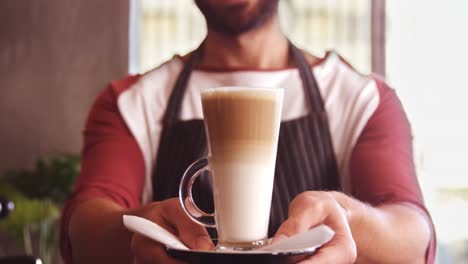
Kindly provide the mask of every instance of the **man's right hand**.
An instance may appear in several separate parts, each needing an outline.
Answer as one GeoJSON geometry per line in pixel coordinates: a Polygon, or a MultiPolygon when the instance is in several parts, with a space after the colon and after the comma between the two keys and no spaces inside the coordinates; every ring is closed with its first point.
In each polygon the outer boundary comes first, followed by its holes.
{"type": "MultiPolygon", "coordinates": [[[[160,202],[155,202],[130,212],[133,214],[147,219],[156,223],[178,237],[185,245],[191,249],[206,250],[214,246],[205,228],[197,224],[190,219],[183,210],[178,199],[174,198],[160,202]]],[[[134,263],[138,264],[153,263],[179,264],[183,262],[170,257],[166,252],[165,246],[150,239],[138,234],[134,234],[131,240],[131,249],[133,256],[134,263]]]]}

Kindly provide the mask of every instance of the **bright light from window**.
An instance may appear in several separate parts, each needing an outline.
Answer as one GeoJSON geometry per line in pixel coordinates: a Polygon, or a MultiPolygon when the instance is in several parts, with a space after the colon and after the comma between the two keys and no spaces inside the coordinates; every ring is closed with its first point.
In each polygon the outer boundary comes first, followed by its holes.
{"type": "Polygon", "coordinates": [[[435,221],[440,248],[439,253],[439,263],[463,263],[463,256],[468,256],[468,230],[465,225],[468,221],[468,164],[467,160],[468,140],[468,125],[466,121],[468,90],[466,78],[468,69],[468,35],[466,34],[468,26],[468,2],[459,0],[414,0],[410,1],[387,1],[388,21],[387,63],[388,79],[399,95],[409,116],[413,130],[415,146],[415,159],[426,200],[435,221]]]}
{"type": "MultiPolygon", "coordinates": [[[[318,56],[323,56],[325,52],[331,49],[337,50],[343,56],[353,62],[353,65],[363,72],[370,72],[370,0],[335,0],[331,1],[315,0],[281,0],[280,5],[280,17],[282,26],[287,35],[298,45],[318,56]]],[[[140,5],[139,14],[140,19],[134,21],[133,32],[141,32],[139,41],[133,41],[130,43],[139,43],[136,54],[131,51],[130,55],[134,58],[131,62],[131,71],[146,71],[169,59],[175,54],[184,54],[194,49],[202,40],[206,33],[205,21],[192,0],[131,0],[140,5]],[[139,66],[133,65],[136,61],[139,66]]],[[[138,34],[133,36],[138,38],[138,34]]]]}

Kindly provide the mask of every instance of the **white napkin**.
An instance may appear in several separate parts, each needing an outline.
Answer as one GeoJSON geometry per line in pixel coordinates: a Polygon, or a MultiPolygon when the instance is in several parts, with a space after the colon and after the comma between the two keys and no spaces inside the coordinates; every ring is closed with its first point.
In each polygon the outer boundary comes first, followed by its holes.
{"type": "MultiPolygon", "coordinates": [[[[306,232],[287,238],[276,243],[268,245],[258,249],[249,251],[250,253],[257,252],[284,252],[306,250],[314,250],[331,240],[335,233],[332,229],[325,225],[320,225],[313,228],[306,232]]],[[[123,221],[126,228],[156,241],[174,249],[183,250],[191,250],[185,245],[174,235],[155,223],[143,218],[135,216],[125,215],[123,217],[123,221]]]]}
{"type": "Polygon", "coordinates": [[[322,224],[311,229],[306,232],[298,234],[272,244],[267,245],[257,250],[263,251],[278,252],[283,252],[294,251],[304,249],[314,250],[327,243],[332,239],[335,233],[332,229],[327,226],[322,224]]]}
{"type": "Polygon", "coordinates": [[[135,216],[125,215],[123,217],[123,221],[126,228],[132,231],[140,234],[172,248],[182,250],[190,250],[187,246],[182,243],[178,238],[168,231],[155,223],[144,218],[139,217],[135,216]]]}

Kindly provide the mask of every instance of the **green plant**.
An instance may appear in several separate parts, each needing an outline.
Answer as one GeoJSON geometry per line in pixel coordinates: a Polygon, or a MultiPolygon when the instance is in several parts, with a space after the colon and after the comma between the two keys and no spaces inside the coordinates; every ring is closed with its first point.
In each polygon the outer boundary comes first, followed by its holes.
{"type": "Polygon", "coordinates": [[[36,163],[36,168],[32,171],[24,170],[8,171],[4,178],[19,191],[29,198],[42,199],[50,199],[56,203],[62,203],[71,193],[74,181],[79,172],[80,164],[80,160],[79,156],[66,154],[67,155],[54,155],[41,157],[36,163]]]}
{"type": "Polygon", "coordinates": [[[60,209],[64,201],[71,193],[76,176],[79,174],[80,160],[77,155],[54,155],[41,157],[37,162],[34,170],[17,170],[7,172],[5,176],[0,178],[0,193],[13,201],[15,205],[15,209],[6,220],[0,222],[0,230],[8,234],[18,243],[23,245],[26,254],[33,255],[33,241],[31,238],[33,233],[37,239],[37,255],[42,258],[44,263],[51,263],[52,259],[57,256],[58,250],[58,226],[57,224],[60,213],[60,209]]]}

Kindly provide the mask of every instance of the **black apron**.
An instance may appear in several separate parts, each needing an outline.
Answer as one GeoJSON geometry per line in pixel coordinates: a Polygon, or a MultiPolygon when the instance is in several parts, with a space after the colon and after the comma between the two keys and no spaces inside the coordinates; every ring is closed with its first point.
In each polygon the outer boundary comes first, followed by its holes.
{"type": "MultiPolygon", "coordinates": [[[[279,138],[269,230],[269,236],[273,236],[279,226],[287,218],[289,203],[300,193],[310,190],[340,190],[340,184],[339,175],[326,113],[320,93],[312,70],[301,51],[290,43],[290,54],[299,70],[309,111],[307,115],[293,120],[286,121],[281,123],[279,138]]],[[[179,182],[184,172],[191,163],[207,154],[207,144],[203,120],[180,121],[179,116],[182,101],[192,71],[197,65],[202,55],[202,44],[185,64],[173,88],[166,110],[163,121],[163,126],[153,179],[153,201],[160,201],[170,198],[178,197],[179,182]]],[[[193,188],[194,198],[198,206],[207,212],[213,212],[213,199],[209,177],[200,176],[193,188]]],[[[209,234],[214,235],[212,229],[209,234]]]]}

